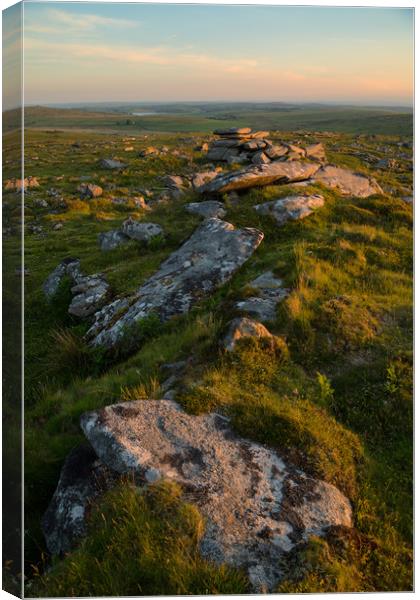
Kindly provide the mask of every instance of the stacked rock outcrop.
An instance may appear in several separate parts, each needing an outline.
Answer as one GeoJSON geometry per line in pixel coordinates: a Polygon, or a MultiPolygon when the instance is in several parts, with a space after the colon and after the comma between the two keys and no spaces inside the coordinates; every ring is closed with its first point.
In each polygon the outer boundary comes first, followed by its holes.
{"type": "Polygon", "coordinates": [[[238,163],[267,164],[274,160],[299,160],[306,157],[323,162],[325,159],[325,152],[322,144],[314,144],[310,145],[305,148],[291,144],[283,143],[276,144],[268,139],[269,132],[265,131],[253,131],[249,128],[234,128],[230,129],[215,130],[213,133],[219,137],[210,144],[207,156],[209,160],[221,161],[230,164],[238,163]]]}

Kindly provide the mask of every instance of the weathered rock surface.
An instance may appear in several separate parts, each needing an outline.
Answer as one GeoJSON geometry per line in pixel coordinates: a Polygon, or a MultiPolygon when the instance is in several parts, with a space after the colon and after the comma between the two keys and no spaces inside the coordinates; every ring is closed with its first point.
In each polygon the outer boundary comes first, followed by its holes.
{"type": "Polygon", "coordinates": [[[251,128],[247,128],[245,127],[243,128],[234,128],[222,129],[218,129],[214,131],[214,134],[223,136],[225,135],[229,136],[233,134],[233,135],[240,134],[238,135],[243,135],[251,133],[251,128]]]}
{"type": "Polygon", "coordinates": [[[98,242],[102,251],[106,251],[114,249],[128,242],[130,238],[119,230],[111,230],[113,231],[103,232],[98,235],[98,242]]]}
{"type": "Polygon", "coordinates": [[[186,204],[185,208],[188,212],[202,216],[206,218],[216,217],[221,218],[225,217],[226,211],[224,206],[221,202],[215,201],[205,201],[201,202],[197,202],[186,204]]]}
{"type": "Polygon", "coordinates": [[[259,292],[258,296],[249,297],[236,303],[236,308],[263,322],[276,320],[276,310],[277,304],[287,296],[290,291],[283,286],[283,281],[275,276],[270,270],[250,282],[250,286],[259,292]]]}
{"type": "MultiPolygon", "coordinates": [[[[263,233],[253,228],[236,229],[232,224],[212,217],[204,221],[183,245],[163,262],[158,271],[143,284],[131,299],[131,305],[124,315],[98,334],[96,327],[93,341],[95,345],[111,346],[121,339],[126,328],[131,326],[141,319],[153,313],[157,314],[163,322],[174,315],[187,313],[195,303],[231,278],[233,274],[252,254],[263,239],[263,233]]],[[[88,331],[88,337],[92,337],[92,332],[88,331]]]]}
{"type": "Polygon", "coordinates": [[[206,171],[204,172],[196,173],[192,178],[192,185],[194,190],[196,190],[206,183],[207,183],[212,180],[218,175],[218,171],[206,171]]]}
{"type": "Polygon", "coordinates": [[[79,259],[69,257],[65,259],[52,271],[43,284],[43,290],[46,297],[51,298],[56,294],[61,283],[64,277],[69,276],[75,282],[78,276],[82,275],[80,271],[80,263],[79,259]]]}
{"type": "Polygon", "coordinates": [[[79,277],[76,284],[70,289],[74,296],[68,309],[68,313],[81,318],[90,316],[103,306],[106,302],[110,285],[105,281],[101,275],[95,275],[79,277]]]}
{"type": "Polygon", "coordinates": [[[305,180],[315,175],[320,167],[318,163],[302,162],[298,161],[286,162],[275,161],[268,164],[249,167],[243,170],[220,174],[210,182],[200,187],[198,191],[201,193],[223,193],[231,190],[252,188],[258,186],[263,186],[278,182],[286,183],[305,180]]]}
{"type": "Polygon", "coordinates": [[[277,222],[280,226],[289,220],[295,220],[305,218],[314,212],[317,208],[321,208],[324,204],[324,198],[320,195],[313,195],[309,196],[290,196],[273,201],[257,205],[254,206],[255,210],[261,214],[271,215],[277,222]]]}
{"type": "Polygon", "coordinates": [[[130,217],[125,221],[123,222],[121,230],[123,234],[124,234],[130,238],[138,241],[147,242],[151,240],[152,238],[163,234],[163,230],[160,225],[153,223],[149,223],[137,221],[130,217]]]}
{"type": "Polygon", "coordinates": [[[98,274],[87,276],[83,275],[80,269],[80,260],[72,258],[67,258],[58,265],[47,278],[43,285],[43,290],[45,295],[48,299],[52,299],[56,293],[64,277],[68,277],[73,285],[71,289],[73,297],[68,310],[69,314],[80,317],[86,317],[91,315],[97,311],[105,304],[108,299],[109,285],[105,280],[102,275],[98,274]]]}
{"type": "Polygon", "coordinates": [[[305,149],[307,157],[314,160],[318,160],[321,162],[325,161],[326,158],[325,151],[324,147],[322,143],[318,143],[314,144],[308,145],[305,149]]]}
{"type": "Polygon", "coordinates": [[[89,183],[81,184],[78,188],[78,192],[79,192],[82,198],[94,198],[99,197],[103,194],[103,190],[100,186],[93,184],[89,183]]]}
{"type": "Polygon", "coordinates": [[[106,169],[122,169],[126,168],[127,165],[117,160],[109,159],[102,159],[100,162],[100,166],[106,169]]]}
{"type": "MultiPolygon", "coordinates": [[[[278,454],[266,447],[235,436],[230,428],[228,419],[215,413],[198,416],[187,415],[173,400],[152,400],[116,404],[82,416],[80,425],[102,463],[117,473],[133,472],[151,483],[162,478],[177,481],[186,487],[190,499],[196,503],[208,521],[200,549],[205,558],[247,569],[254,591],[271,591],[282,576],[280,559],[298,543],[312,535],[322,535],[333,525],[351,526],[352,512],[348,499],[335,487],[288,466],[278,454]]],[[[72,508],[61,502],[61,512],[65,516],[72,508]]],[[[82,504],[76,495],[76,506],[82,504]]]]}
{"type": "Polygon", "coordinates": [[[234,350],[238,341],[246,337],[259,338],[273,338],[272,334],[267,330],[265,326],[258,322],[245,317],[242,317],[231,320],[228,331],[223,341],[223,347],[230,352],[234,350]]]}
{"type": "Polygon", "coordinates": [[[62,469],[57,487],[47,510],[43,516],[41,525],[46,541],[48,550],[54,555],[59,555],[69,552],[74,546],[78,539],[86,533],[86,518],[91,502],[102,492],[109,487],[116,478],[98,459],[91,446],[87,444],[76,448],[70,452],[62,469]]]}
{"type": "Polygon", "coordinates": [[[317,171],[313,176],[314,181],[321,183],[326,186],[332,188],[336,188],[344,195],[354,196],[363,198],[375,194],[382,194],[383,192],[381,188],[374,178],[343,168],[330,165],[326,165],[317,171]]]}
{"type": "Polygon", "coordinates": [[[172,175],[168,175],[161,178],[162,181],[169,193],[172,197],[177,198],[181,197],[190,186],[190,182],[187,179],[180,176],[172,175]]]}

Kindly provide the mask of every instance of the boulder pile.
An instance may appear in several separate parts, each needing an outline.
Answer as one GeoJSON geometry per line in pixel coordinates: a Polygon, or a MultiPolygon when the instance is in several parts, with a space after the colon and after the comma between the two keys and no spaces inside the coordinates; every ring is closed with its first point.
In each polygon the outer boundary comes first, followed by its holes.
{"type": "Polygon", "coordinates": [[[208,149],[207,158],[210,160],[221,161],[229,164],[246,163],[250,163],[258,165],[263,164],[267,164],[274,160],[282,160],[286,161],[299,160],[305,157],[322,162],[325,160],[325,153],[323,145],[319,143],[310,145],[305,148],[291,144],[285,143],[275,144],[268,139],[269,132],[265,131],[253,131],[249,128],[231,128],[233,129],[215,130],[213,133],[219,137],[211,143],[208,149]]]}

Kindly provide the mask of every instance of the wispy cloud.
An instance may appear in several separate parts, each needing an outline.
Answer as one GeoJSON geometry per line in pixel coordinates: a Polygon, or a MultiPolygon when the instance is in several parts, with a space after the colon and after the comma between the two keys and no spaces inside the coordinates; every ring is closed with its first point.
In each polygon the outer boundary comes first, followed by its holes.
{"type": "Polygon", "coordinates": [[[48,12],[48,16],[51,20],[73,28],[88,30],[103,26],[114,27],[131,27],[138,26],[139,22],[138,21],[134,22],[127,19],[105,17],[93,14],[82,14],[78,15],[74,13],[69,13],[63,10],[57,9],[50,9],[48,12]]]}
{"type": "Polygon", "coordinates": [[[45,14],[42,22],[33,21],[25,25],[25,33],[41,34],[49,34],[62,35],[65,31],[65,35],[82,36],[96,32],[103,31],[103,28],[116,28],[120,29],[129,28],[133,28],[139,26],[139,21],[134,22],[127,19],[106,17],[93,14],[80,14],[70,13],[60,9],[48,9],[45,14]]]}
{"type": "Polygon", "coordinates": [[[242,73],[256,68],[260,65],[257,60],[251,59],[218,57],[200,53],[188,52],[183,52],[176,49],[164,46],[134,48],[130,47],[120,47],[81,43],[69,43],[49,42],[33,38],[25,37],[25,51],[32,51],[31,62],[39,60],[48,59],[53,55],[57,56],[62,62],[81,58],[102,61],[106,60],[126,64],[132,63],[139,64],[146,64],[158,66],[176,66],[188,68],[195,67],[209,68],[230,73],[242,73]]]}

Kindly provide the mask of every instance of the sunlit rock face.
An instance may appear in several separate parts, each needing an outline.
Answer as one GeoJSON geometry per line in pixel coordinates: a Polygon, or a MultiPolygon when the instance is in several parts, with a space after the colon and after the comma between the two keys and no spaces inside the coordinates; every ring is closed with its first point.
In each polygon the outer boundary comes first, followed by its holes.
{"type": "Polygon", "coordinates": [[[186,414],[177,403],[170,400],[148,400],[117,404],[83,415],[81,419],[82,428],[100,460],[107,468],[121,474],[131,472],[145,482],[152,483],[161,479],[173,480],[185,487],[188,495],[206,517],[207,525],[201,544],[201,552],[207,558],[220,563],[224,562],[247,570],[253,588],[257,591],[271,591],[282,577],[280,559],[298,543],[312,535],[321,535],[332,525],[351,526],[352,512],[348,499],[334,486],[308,476],[304,473],[287,465],[281,455],[268,448],[236,436],[231,429],[227,418],[214,413],[197,416],[186,414]]]}

